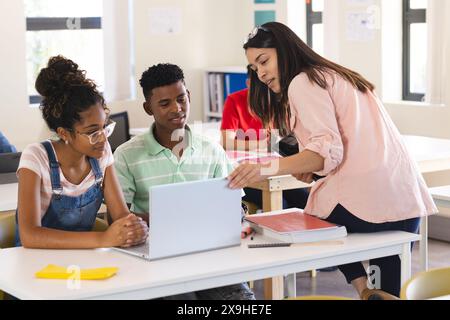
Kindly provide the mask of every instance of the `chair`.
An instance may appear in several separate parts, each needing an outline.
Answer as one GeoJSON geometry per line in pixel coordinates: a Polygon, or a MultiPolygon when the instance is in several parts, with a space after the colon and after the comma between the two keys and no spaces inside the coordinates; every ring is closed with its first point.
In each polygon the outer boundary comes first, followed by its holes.
{"type": "Polygon", "coordinates": [[[0,153],[0,184],[18,183],[16,173],[19,165],[21,154],[20,152],[16,153],[0,153]]]}
{"type": "Polygon", "coordinates": [[[128,113],[126,112],[120,112],[122,113],[111,114],[110,119],[116,123],[115,129],[111,136],[108,138],[111,148],[113,152],[122,144],[129,140],[130,140],[130,133],[128,113]]]}
{"type": "Polygon", "coordinates": [[[258,209],[259,209],[257,205],[251,202],[247,201],[242,201],[246,206],[248,210],[248,214],[252,215],[257,213],[258,209]]]}
{"type": "Polygon", "coordinates": [[[16,246],[15,245],[15,229],[16,225],[15,218],[15,213],[7,213],[9,214],[4,214],[0,215],[0,249],[8,248],[16,246]]]}
{"type": "Polygon", "coordinates": [[[402,288],[400,296],[402,300],[422,300],[436,298],[444,296],[450,295],[450,268],[439,269],[431,270],[424,272],[418,274],[408,281],[402,288]]]}
{"type": "MultiPolygon", "coordinates": [[[[10,213],[6,214],[0,215],[0,250],[3,249],[16,246],[15,245],[15,214],[14,213],[10,213]]],[[[4,299],[4,294],[1,290],[0,293],[0,301],[4,299]]]]}
{"type": "Polygon", "coordinates": [[[109,226],[107,222],[106,221],[102,219],[96,218],[95,224],[92,231],[98,232],[102,232],[107,230],[109,226]]]}

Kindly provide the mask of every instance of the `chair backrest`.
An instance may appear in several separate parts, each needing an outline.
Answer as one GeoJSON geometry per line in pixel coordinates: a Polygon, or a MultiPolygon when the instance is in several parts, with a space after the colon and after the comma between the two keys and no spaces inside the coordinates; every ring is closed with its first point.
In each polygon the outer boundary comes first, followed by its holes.
{"type": "Polygon", "coordinates": [[[108,139],[111,146],[113,152],[122,144],[129,140],[130,140],[130,133],[128,113],[126,112],[120,112],[122,113],[111,114],[110,119],[116,122],[115,130],[112,135],[108,139]]]}
{"type": "Polygon", "coordinates": [[[17,182],[16,172],[18,168],[20,160],[21,154],[20,152],[16,153],[0,153],[0,184],[14,183],[17,182]]]}
{"type": "Polygon", "coordinates": [[[14,247],[15,245],[15,232],[16,228],[15,217],[15,213],[9,213],[5,214],[0,214],[0,249],[5,248],[14,247]]]}
{"type": "Polygon", "coordinates": [[[450,268],[445,268],[441,269],[430,270],[425,272],[420,273],[415,276],[405,284],[402,288],[400,298],[406,300],[421,300],[430,299],[450,295],[450,268]]]}
{"type": "Polygon", "coordinates": [[[92,231],[97,232],[102,232],[107,230],[109,226],[108,225],[108,224],[105,220],[97,218],[96,219],[95,224],[92,230],[92,231]]]}

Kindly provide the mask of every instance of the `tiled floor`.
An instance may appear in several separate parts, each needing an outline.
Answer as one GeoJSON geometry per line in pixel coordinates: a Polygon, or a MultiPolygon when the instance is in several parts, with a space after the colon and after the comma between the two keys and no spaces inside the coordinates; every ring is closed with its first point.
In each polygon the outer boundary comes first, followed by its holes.
{"type": "MultiPolygon", "coordinates": [[[[310,273],[305,273],[297,274],[297,296],[316,295],[327,295],[348,297],[357,299],[358,296],[352,286],[347,284],[342,274],[338,271],[332,272],[318,272],[317,277],[313,278],[310,277],[310,273]]],[[[429,240],[429,268],[431,269],[435,268],[450,267],[450,243],[437,241],[433,240],[429,240]]],[[[412,271],[413,275],[419,272],[419,256],[418,245],[415,245],[412,256],[412,271]]],[[[263,288],[262,281],[255,281],[254,291],[257,299],[263,299],[263,288]]]]}

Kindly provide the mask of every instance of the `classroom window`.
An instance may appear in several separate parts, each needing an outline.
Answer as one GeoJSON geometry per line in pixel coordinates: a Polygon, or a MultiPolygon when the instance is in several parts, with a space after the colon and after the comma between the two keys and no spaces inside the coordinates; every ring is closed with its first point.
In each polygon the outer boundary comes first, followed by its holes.
{"type": "Polygon", "coordinates": [[[307,25],[307,44],[312,48],[318,53],[323,55],[324,36],[323,23],[322,15],[324,6],[324,0],[306,0],[307,25]]]}
{"type": "Polygon", "coordinates": [[[27,53],[27,85],[30,104],[40,103],[40,97],[34,87],[35,81],[40,70],[45,67],[50,57],[61,54],[75,61],[82,69],[87,70],[87,76],[95,81],[102,89],[104,82],[104,55],[102,23],[103,7],[103,0],[24,0],[25,4],[26,23],[27,33],[26,37],[27,53]]]}
{"type": "Polygon", "coordinates": [[[403,0],[403,100],[412,101],[423,101],[426,93],[427,85],[426,69],[427,63],[427,27],[426,18],[427,0],[403,0]]]}

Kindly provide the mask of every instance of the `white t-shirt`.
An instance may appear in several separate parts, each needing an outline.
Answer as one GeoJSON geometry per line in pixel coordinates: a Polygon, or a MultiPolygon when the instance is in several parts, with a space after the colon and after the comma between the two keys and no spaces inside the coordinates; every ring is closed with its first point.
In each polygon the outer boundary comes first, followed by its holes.
{"type": "MultiPolygon", "coordinates": [[[[41,179],[41,218],[44,216],[50,204],[52,193],[52,189],[50,177],[50,169],[48,156],[44,146],[40,143],[35,143],[26,147],[22,154],[19,166],[17,172],[23,168],[29,169],[37,174],[41,179]]],[[[63,189],[63,195],[76,197],[86,192],[89,188],[95,184],[95,177],[93,169],[79,185],[75,185],[68,181],[60,169],[60,173],[61,185],[63,189]]],[[[104,177],[106,169],[114,163],[114,160],[110,146],[108,144],[102,157],[98,161],[104,177]]]]}

